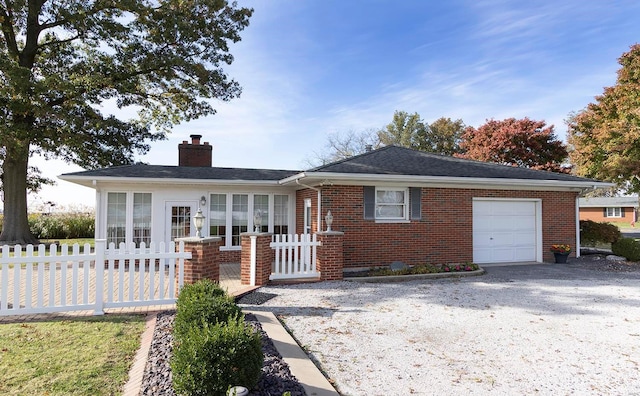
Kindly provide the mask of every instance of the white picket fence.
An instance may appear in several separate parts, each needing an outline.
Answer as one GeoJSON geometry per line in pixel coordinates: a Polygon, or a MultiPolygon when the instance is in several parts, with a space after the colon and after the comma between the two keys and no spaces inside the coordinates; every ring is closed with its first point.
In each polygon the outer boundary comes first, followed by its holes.
{"type": "Polygon", "coordinates": [[[275,258],[270,277],[270,280],[319,277],[319,273],[316,269],[316,247],[322,245],[317,239],[316,234],[299,234],[290,235],[274,235],[270,247],[275,250],[275,258]]]}
{"type": "Polygon", "coordinates": [[[139,248],[121,243],[117,249],[113,243],[106,247],[106,240],[96,240],[94,251],[86,243],[81,250],[78,244],[73,245],[70,253],[68,245],[62,245],[59,254],[56,245],[39,245],[35,251],[33,245],[27,245],[24,252],[19,244],[11,248],[7,245],[3,246],[0,258],[0,316],[73,311],[80,310],[92,310],[96,316],[103,314],[105,308],[144,306],[170,304],[174,303],[179,289],[183,284],[184,259],[191,259],[191,252],[184,252],[184,242],[180,242],[178,252],[175,251],[175,244],[151,243],[148,247],[143,243],[139,248]]]}

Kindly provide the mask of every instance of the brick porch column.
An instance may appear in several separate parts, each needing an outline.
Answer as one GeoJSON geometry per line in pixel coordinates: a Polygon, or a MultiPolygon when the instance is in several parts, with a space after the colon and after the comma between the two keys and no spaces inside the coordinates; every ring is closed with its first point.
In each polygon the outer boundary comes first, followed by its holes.
{"type": "Polygon", "coordinates": [[[252,246],[255,241],[255,286],[260,286],[268,284],[272,270],[272,266],[275,256],[273,249],[269,246],[272,240],[272,233],[241,233],[241,285],[251,285],[252,246]]]}
{"type": "MultiPolygon", "coordinates": [[[[184,240],[185,252],[191,252],[193,258],[189,259],[185,259],[184,268],[184,284],[190,284],[202,279],[209,279],[219,283],[219,249],[222,239],[221,237],[208,237],[204,238],[190,237],[185,238],[176,238],[176,244],[184,240]]],[[[179,275],[176,270],[176,277],[179,275]]]]}
{"type": "Polygon", "coordinates": [[[344,233],[336,231],[327,231],[317,233],[318,241],[322,242],[322,246],[318,246],[316,252],[317,256],[316,261],[316,268],[321,274],[321,280],[343,280],[343,274],[344,261],[343,252],[343,245],[344,233]]]}

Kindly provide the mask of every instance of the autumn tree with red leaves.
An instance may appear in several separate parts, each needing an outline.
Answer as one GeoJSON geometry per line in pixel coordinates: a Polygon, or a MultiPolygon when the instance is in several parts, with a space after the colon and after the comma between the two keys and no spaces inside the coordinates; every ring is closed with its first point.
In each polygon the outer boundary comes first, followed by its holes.
{"type": "Polygon", "coordinates": [[[568,157],[566,146],[555,135],[553,125],[546,127],[545,121],[538,121],[527,118],[521,119],[510,118],[501,121],[489,120],[479,128],[467,127],[461,138],[460,146],[462,153],[456,155],[458,157],[540,170],[559,172],[566,172],[561,163],[568,157]]]}

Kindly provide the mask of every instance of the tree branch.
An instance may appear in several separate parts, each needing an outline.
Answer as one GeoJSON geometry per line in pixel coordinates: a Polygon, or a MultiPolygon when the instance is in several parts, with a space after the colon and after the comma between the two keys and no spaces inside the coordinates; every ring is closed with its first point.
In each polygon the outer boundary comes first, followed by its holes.
{"type": "Polygon", "coordinates": [[[2,19],[2,23],[1,23],[3,35],[7,44],[7,49],[11,55],[15,57],[19,57],[19,49],[18,49],[12,22],[13,16],[11,5],[8,1],[5,1],[5,7],[0,7],[0,16],[2,19]]]}

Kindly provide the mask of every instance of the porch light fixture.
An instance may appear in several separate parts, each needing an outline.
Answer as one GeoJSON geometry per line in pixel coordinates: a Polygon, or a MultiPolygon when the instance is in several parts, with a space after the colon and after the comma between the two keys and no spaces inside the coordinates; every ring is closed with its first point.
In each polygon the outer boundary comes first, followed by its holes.
{"type": "Polygon", "coordinates": [[[333,214],[332,216],[330,209],[325,216],[325,221],[327,225],[327,231],[331,231],[331,227],[334,219],[333,218],[333,214]]]}
{"type": "Polygon", "coordinates": [[[256,210],[253,218],[254,222],[255,232],[260,232],[262,224],[262,211],[260,210],[256,210]]]}
{"type": "Polygon", "coordinates": [[[196,237],[198,238],[202,238],[201,231],[203,227],[205,218],[200,208],[199,207],[196,214],[194,217],[194,224],[196,228],[196,237]]]}
{"type": "Polygon", "coordinates": [[[204,207],[205,206],[207,201],[206,202],[206,198],[203,194],[203,196],[201,196],[200,201],[200,206],[204,207]]]}

